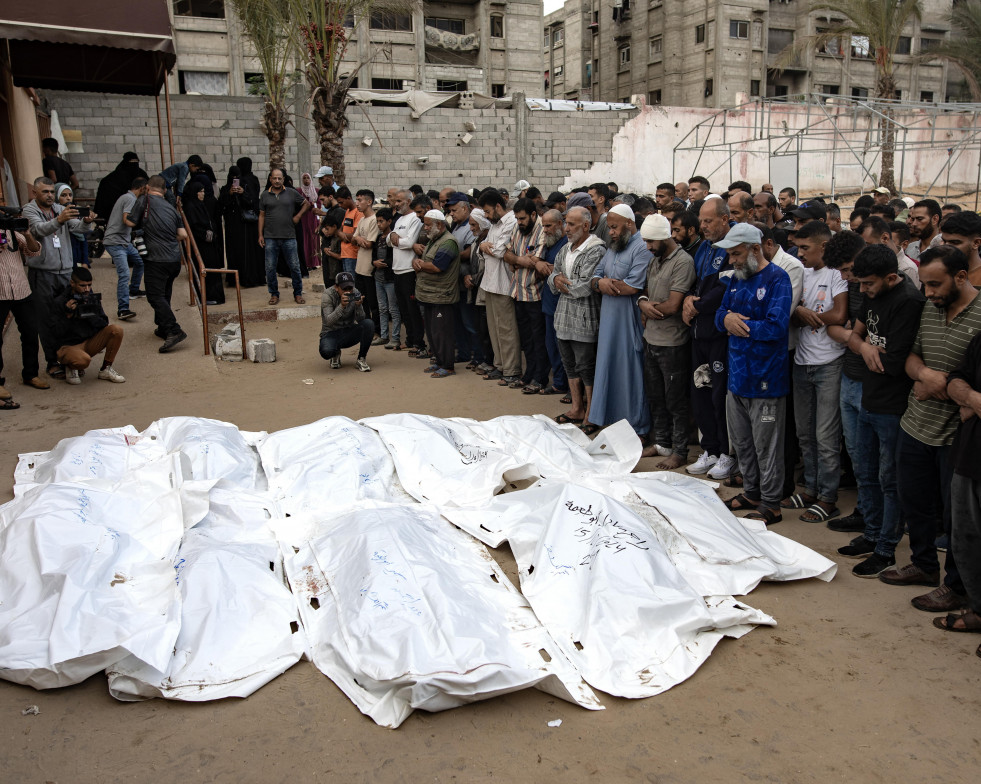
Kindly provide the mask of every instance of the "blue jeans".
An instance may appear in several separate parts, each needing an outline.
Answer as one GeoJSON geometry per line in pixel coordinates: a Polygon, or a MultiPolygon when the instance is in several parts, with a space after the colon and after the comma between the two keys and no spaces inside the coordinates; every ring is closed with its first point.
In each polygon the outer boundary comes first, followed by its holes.
{"type": "Polygon", "coordinates": [[[465,301],[467,296],[465,291],[461,291],[460,300],[454,308],[456,347],[456,361],[468,363],[472,360],[478,363],[482,362],[482,351],[478,338],[477,327],[476,306],[465,301]]]}
{"type": "Polygon", "coordinates": [[[352,273],[350,274],[355,274],[356,269],[357,259],[355,258],[341,258],[342,271],[352,273]]]}
{"type": "Polygon", "coordinates": [[[302,279],[295,238],[280,239],[274,238],[265,238],[265,267],[268,291],[271,296],[279,297],[279,291],[277,273],[277,265],[280,252],[284,253],[290,271],[294,297],[302,296],[302,279]]]}
{"type": "Polygon", "coordinates": [[[70,234],[73,259],[73,266],[77,266],[82,265],[89,266],[91,262],[88,255],[88,241],[86,236],[80,238],[75,236],[74,234],[70,234]]]}
{"type": "Polygon", "coordinates": [[[883,414],[874,414],[861,407],[855,431],[855,449],[852,458],[858,484],[859,504],[863,512],[866,527],[863,535],[869,540],[876,543],[875,552],[885,557],[894,557],[895,549],[903,534],[900,512],[897,482],[896,447],[900,431],[901,415],[883,414]]]}
{"type": "Polygon", "coordinates": [[[793,369],[793,387],[796,427],[804,468],[804,492],[823,502],[833,504],[837,501],[840,472],[841,416],[840,407],[840,388],[843,358],[839,358],[825,365],[806,365],[794,364],[793,369]]]}
{"type": "Polygon", "coordinates": [[[375,279],[375,285],[379,308],[380,318],[380,337],[396,344],[400,344],[401,324],[401,314],[396,300],[395,287],[395,282],[381,282],[375,279]],[[389,322],[391,318],[391,333],[389,333],[389,322]]]}
{"type": "MultiPolygon", "coordinates": [[[[860,465],[858,459],[857,429],[859,416],[861,411],[862,383],[852,379],[843,373],[841,379],[840,398],[839,396],[843,436],[846,449],[851,460],[858,487],[862,487],[863,481],[867,481],[870,472],[867,466],[860,465]]],[[[856,504],[857,510],[864,515],[864,510],[862,506],[861,491],[856,504]]]]}
{"type": "Polygon", "coordinates": [[[133,244],[105,246],[115,266],[117,274],[117,302],[119,311],[125,310],[129,308],[130,297],[137,293],[143,278],[144,268],[144,262],[133,244]],[[129,267],[132,263],[132,271],[129,267]]]}
{"type": "Polygon", "coordinates": [[[554,327],[554,314],[545,313],[545,324],[546,348],[552,371],[552,386],[556,389],[566,393],[569,389],[569,385],[559,350],[557,336],[554,327]]]}
{"type": "MultiPolygon", "coordinates": [[[[901,429],[896,448],[896,460],[898,468],[899,495],[908,529],[912,563],[927,573],[937,573],[940,567],[935,541],[939,533],[951,534],[951,485],[953,472],[950,460],[950,446],[932,446],[925,444],[901,429]]],[[[944,565],[944,583],[957,593],[964,594],[964,588],[954,558],[955,554],[952,547],[948,547],[944,565]]]]}

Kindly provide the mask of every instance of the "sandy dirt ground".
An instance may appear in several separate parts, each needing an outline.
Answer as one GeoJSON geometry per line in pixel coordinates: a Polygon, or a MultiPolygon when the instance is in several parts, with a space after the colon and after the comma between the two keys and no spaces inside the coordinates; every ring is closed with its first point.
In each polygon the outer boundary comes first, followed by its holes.
{"type": "MultiPolygon", "coordinates": [[[[532,689],[439,714],[416,712],[396,731],[379,728],[308,662],[302,662],[248,699],[199,704],[156,701],[125,704],[110,698],[103,674],[74,687],[44,692],[0,681],[0,782],[12,784],[143,782],[608,782],[877,782],[897,779],[919,782],[977,782],[981,755],[981,660],[974,655],[981,636],[940,633],[908,600],[927,589],[893,587],[850,575],[851,562],[834,553],[849,537],[803,523],[793,513],[774,529],[838,561],[842,568],[830,584],[817,581],[762,585],[746,601],[777,618],[777,628],[758,628],[740,640],[725,640],[692,679],[655,698],[631,701],[602,696],[606,711],[588,712],[532,689]],[[546,722],[560,717],[563,725],[552,730],[546,722]],[[20,713],[37,704],[38,716],[20,713]]],[[[371,350],[371,374],[358,374],[347,351],[343,369],[330,372],[315,350],[320,323],[308,320],[251,325],[250,336],[276,339],[279,359],[275,364],[227,363],[202,356],[200,327],[187,305],[185,285],[178,315],[192,338],[171,355],[158,355],[147,302],[138,300],[116,368],[129,379],[121,386],[98,381],[91,372],[77,388],[58,382],[45,392],[20,387],[16,334],[8,333],[5,349],[7,383],[23,407],[0,415],[0,501],[8,500],[17,453],[52,448],[58,440],[92,428],[131,424],[141,429],[161,416],[192,415],[225,419],[249,430],[278,430],[334,414],[358,417],[402,411],[486,419],[503,414],[561,413],[556,397],[526,396],[462,372],[455,379],[431,380],[407,354],[371,350]]],[[[493,552],[515,579],[513,561],[506,547],[493,552]]],[[[100,270],[98,290],[112,292],[107,271],[100,270]]],[[[844,493],[843,511],[850,511],[855,495],[844,493]]],[[[639,468],[652,471],[655,460],[644,460],[639,468]]]]}

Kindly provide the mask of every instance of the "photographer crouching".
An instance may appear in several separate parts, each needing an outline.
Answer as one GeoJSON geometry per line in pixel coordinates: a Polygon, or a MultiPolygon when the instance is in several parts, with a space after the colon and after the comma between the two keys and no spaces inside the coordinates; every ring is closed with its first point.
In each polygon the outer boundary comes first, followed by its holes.
{"type": "Polygon", "coordinates": [[[341,367],[340,349],[360,344],[356,367],[362,372],[369,372],[370,368],[366,361],[366,356],[374,336],[374,322],[365,316],[362,294],[355,289],[354,273],[348,272],[339,272],[336,276],[334,286],[324,291],[321,308],[322,322],[319,351],[323,358],[330,361],[330,367],[335,370],[341,367]]]}
{"type": "Polygon", "coordinates": [[[73,385],[81,384],[81,373],[88,367],[93,357],[105,350],[105,357],[97,378],[116,383],[125,383],[125,378],[112,367],[123,338],[123,328],[118,325],[110,325],[101,303],[101,294],[92,292],[92,276],[90,271],[83,267],[76,267],[72,272],[69,286],[60,294],[53,299],[51,310],[51,331],[58,341],[57,360],[66,370],[66,382],[73,385]]]}

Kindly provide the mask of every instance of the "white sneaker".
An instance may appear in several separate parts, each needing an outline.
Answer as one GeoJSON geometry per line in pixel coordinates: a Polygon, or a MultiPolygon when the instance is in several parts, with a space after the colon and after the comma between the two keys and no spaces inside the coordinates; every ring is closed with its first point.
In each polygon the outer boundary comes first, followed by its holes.
{"type": "Polygon", "coordinates": [[[704,451],[696,462],[686,467],[687,472],[694,475],[705,474],[718,462],[719,458],[704,451]]]}
{"type": "Polygon", "coordinates": [[[66,368],[66,372],[65,379],[67,383],[73,385],[77,385],[81,383],[80,373],[78,369],[66,368]]]}
{"type": "Polygon", "coordinates": [[[123,383],[127,380],[112,367],[112,364],[98,372],[98,379],[105,380],[115,383],[123,383]]]}
{"type": "Polygon", "coordinates": [[[367,363],[365,358],[361,357],[358,357],[356,365],[358,370],[362,372],[370,372],[371,369],[367,363]]]}
{"type": "Polygon", "coordinates": [[[732,457],[726,454],[721,454],[714,467],[708,471],[708,477],[714,480],[723,480],[729,477],[736,466],[736,460],[732,457]]]}
{"type": "Polygon", "coordinates": [[[341,359],[339,355],[334,357],[330,361],[330,369],[339,369],[341,366],[341,359]]]}

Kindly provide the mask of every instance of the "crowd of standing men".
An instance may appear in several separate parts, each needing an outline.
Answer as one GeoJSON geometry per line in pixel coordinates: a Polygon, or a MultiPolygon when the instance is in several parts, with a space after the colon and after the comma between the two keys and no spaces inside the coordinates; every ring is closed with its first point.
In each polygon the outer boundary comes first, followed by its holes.
{"type": "MultiPolygon", "coordinates": [[[[492,384],[529,395],[559,395],[568,408],[555,419],[592,435],[604,426],[627,419],[660,469],[682,468],[741,489],[725,505],[771,526],[796,509],[802,520],[856,535],[838,553],[859,559],[852,574],[890,584],[933,588],[912,602],[920,610],[943,613],[934,624],[949,631],[981,632],[981,333],[981,215],[931,200],[893,199],[884,187],[858,200],[846,226],[837,205],[814,198],[798,204],[795,191],[737,182],[715,195],[705,177],[657,185],[654,198],[620,193],[612,182],[547,196],[522,179],[511,190],[390,188],[381,204],[373,192],[338,186],[328,166],[295,186],[286,171],[274,168],[261,189],[248,159],[240,159],[217,194],[211,169],[193,156],[153,178],[136,177],[114,199],[104,242],[119,272],[118,319],[132,318],[127,298],[138,295],[141,271],[165,351],[186,337],[168,310],[184,226],[173,206],[179,193],[198,246],[210,246],[206,266],[237,268],[244,285],[267,284],[270,305],[279,303],[278,277],[290,277],[295,302],[304,303],[303,278],[322,266],[320,355],[338,370],[343,348],[357,346],[356,368],[366,373],[372,345],[422,359],[431,379],[451,379],[461,364],[492,384]],[[858,487],[857,508],[845,517],[836,504],[843,483],[858,487]],[[912,561],[899,567],[894,553],[907,532],[912,561]],[[697,430],[702,452],[689,462],[689,443],[697,430]],[[138,250],[131,229],[140,229],[146,248],[138,250]]],[[[60,215],[52,208],[59,194],[49,176],[36,182],[37,198],[26,208],[32,239],[17,234],[27,253],[29,286],[50,376],[66,357],[51,313],[69,305],[52,297],[57,288],[84,286],[72,277],[71,235],[87,228],[68,198],[60,215]]],[[[69,372],[120,337],[98,331],[69,372]]],[[[24,289],[7,291],[0,277],[2,306],[15,312],[24,289]]],[[[25,383],[42,388],[42,381],[25,348],[25,383]]],[[[207,298],[222,298],[221,276],[213,275],[207,298]]],[[[2,250],[4,270],[13,254],[9,241],[2,250]]],[[[25,317],[21,340],[30,339],[30,319],[25,317]]]]}

